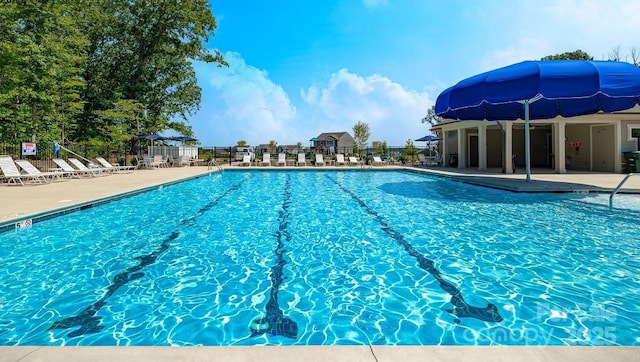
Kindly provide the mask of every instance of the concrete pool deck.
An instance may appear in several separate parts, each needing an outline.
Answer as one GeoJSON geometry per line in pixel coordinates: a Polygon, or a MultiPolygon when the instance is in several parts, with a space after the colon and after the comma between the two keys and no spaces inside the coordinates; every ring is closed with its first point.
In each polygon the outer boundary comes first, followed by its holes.
{"type": "MultiPolygon", "coordinates": [[[[297,347],[173,347],[58,347],[25,346],[21,347],[0,347],[0,361],[142,361],[301,361],[369,361],[373,362],[396,361],[538,361],[640,361],[640,347],[585,347],[581,346],[559,347],[528,347],[522,346],[502,347],[450,346],[350,346],[326,347],[319,346],[297,347]]],[[[105,177],[77,179],[36,186],[12,186],[0,185],[0,224],[19,221],[31,216],[71,207],[77,207],[122,194],[194,177],[206,176],[216,171],[201,166],[152,170],[138,170],[130,174],[116,174],[105,177]]],[[[524,182],[524,174],[505,174],[443,168],[410,168],[418,171],[436,173],[465,182],[517,191],[532,192],[551,192],[594,191],[603,192],[614,189],[625,175],[588,173],[554,174],[533,171],[531,183],[524,182]]],[[[622,191],[640,193],[640,175],[628,179],[622,191]]],[[[337,169],[332,166],[312,168],[308,166],[304,169],[337,169]]],[[[399,166],[387,166],[383,169],[407,169],[399,166]]],[[[235,170],[241,167],[229,166],[235,170]]]]}

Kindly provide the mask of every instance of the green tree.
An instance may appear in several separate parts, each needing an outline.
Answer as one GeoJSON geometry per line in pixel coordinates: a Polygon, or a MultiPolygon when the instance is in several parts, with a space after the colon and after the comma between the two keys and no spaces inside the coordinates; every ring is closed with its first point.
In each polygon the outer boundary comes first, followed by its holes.
{"type": "Polygon", "coordinates": [[[383,145],[383,142],[379,141],[372,141],[372,148],[374,153],[380,154],[384,153],[382,145],[383,145]]]}
{"type": "Polygon", "coordinates": [[[414,145],[412,140],[408,139],[406,142],[403,154],[403,157],[400,159],[404,161],[409,160],[413,163],[415,161],[417,153],[417,149],[414,145]]]}
{"type": "Polygon", "coordinates": [[[427,123],[433,126],[437,124],[443,120],[443,118],[436,115],[435,110],[435,106],[433,106],[427,110],[427,115],[421,119],[422,124],[423,123],[427,123]]]}
{"type": "Polygon", "coordinates": [[[354,152],[359,153],[363,151],[367,146],[370,135],[369,125],[366,122],[358,121],[353,127],[355,148],[354,152]]]}
{"type": "MultiPolygon", "coordinates": [[[[130,130],[135,129],[134,135],[141,135],[140,130],[140,121],[142,120],[144,109],[143,105],[134,100],[121,100],[114,103],[114,107],[104,111],[95,111],[96,115],[100,122],[99,122],[101,129],[98,136],[92,138],[95,140],[101,140],[103,144],[110,144],[119,149],[125,146],[125,144],[132,140],[133,136],[130,130]]],[[[137,147],[131,153],[138,153],[137,147]]]]}
{"type": "Polygon", "coordinates": [[[219,52],[208,50],[206,45],[217,25],[207,0],[96,0],[92,1],[60,0],[53,1],[23,0],[4,2],[0,9],[0,141],[11,143],[26,140],[72,140],[93,143],[113,142],[124,137],[173,129],[187,136],[192,136],[192,130],[185,120],[199,108],[201,92],[191,61],[202,61],[224,66],[228,65],[219,52]],[[133,122],[123,109],[127,101],[141,107],[133,122]]]}
{"type": "Polygon", "coordinates": [[[269,145],[270,154],[271,153],[275,153],[278,143],[274,140],[270,140],[269,145]]]}
{"type": "Polygon", "coordinates": [[[41,140],[54,140],[60,137],[65,126],[66,119],[72,117],[82,109],[81,90],[84,84],[80,74],[84,68],[85,52],[88,40],[79,27],[76,16],[79,5],[71,1],[44,2],[32,0],[18,2],[5,2],[0,8],[0,95],[0,115],[3,139],[12,142],[28,138],[34,142],[41,140]]]}
{"type": "Polygon", "coordinates": [[[593,60],[593,57],[587,53],[579,49],[572,52],[565,52],[560,54],[544,56],[541,60],[593,60]]]}
{"type": "Polygon", "coordinates": [[[381,153],[385,154],[389,154],[389,148],[386,141],[383,141],[382,145],[381,146],[381,153]]]}
{"type": "MultiPolygon", "coordinates": [[[[112,108],[114,103],[122,99],[134,100],[143,105],[145,111],[140,123],[140,131],[144,133],[159,132],[172,128],[188,135],[191,131],[185,124],[187,118],[199,109],[201,93],[192,64],[194,60],[215,63],[220,66],[227,66],[226,62],[218,51],[209,51],[206,46],[216,27],[216,21],[211,11],[209,2],[202,0],[186,0],[177,2],[169,0],[98,0],[99,7],[104,9],[103,13],[93,14],[93,26],[87,28],[91,43],[89,55],[89,65],[86,70],[88,102],[83,120],[84,130],[94,131],[93,124],[96,120],[93,111],[112,108]]],[[[83,138],[96,136],[91,133],[77,135],[83,138]]]]}
{"type": "Polygon", "coordinates": [[[239,147],[245,147],[247,146],[247,142],[244,140],[238,140],[236,146],[239,147]]]}

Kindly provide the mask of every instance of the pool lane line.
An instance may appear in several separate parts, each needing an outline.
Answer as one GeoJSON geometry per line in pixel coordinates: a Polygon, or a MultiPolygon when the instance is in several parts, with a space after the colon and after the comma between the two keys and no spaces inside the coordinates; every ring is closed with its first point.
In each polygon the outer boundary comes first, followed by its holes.
{"type": "Polygon", "coordinates": [[[284,266],[288,262],[283,258],[286,251],[283,239],[290,244],[292,237],[288,230],[289,218],[290,216],[289,207],[291,203],[291,176],[287,175],[284,187],[283,203],[278,218],[279,227],[275,234],[277,243],[275,251],[276,257],[276,263],[272,266],[270,274],[272,284],[270,292],[270,297],[266,306],[266,316],[261,318],[257,318],[252,321],[249,327],[252,337],[263,334],[280,335],[288,338],[297,339],[298,327],[296,322],[285,316],[278,303],[278,294],[281,283],[284,279],[282,275],[284,266]]]}
{"type": "MultiPolygon", "coordinates": [[[[169,249],[171,242],[177,239],[180,235],[180,230],[174,230],[161,244],[158,248],[149,254],[135,257],[140,263],[121,272],[113,277],[111,285],[107,288],[107,292],[98,300],[74,316],[66,318],[54,322],[47,330],[58,329],[66,329],[78,326],[81,327],[67,334],[68,337],[74,337],[86,334],[99,332],[105,327],[100,325],[102,317],[96,315],[102,307],[106,304],[106,300],[112,296],[118,289],[131,281],[142,278],[145,274],[139,271],[154,263],[160,255],[169,249]]],[[[195,215],[181,221],[180,226],[194,222],[196,218],[202,215],[220,202],[226,196],[236,191],[246,182],[242,181],[227,190],[220,196],[197,211],[195,215]]]]}
{"type": "MultiPolygon", "coordinates": [[[[435,269],[434,262],[416,251],[410,243],[406,241],[402,234],[392,228],[375,210],[370,207],[356,195],[351,191],[341,185],[335,180],[328,175],[324,175],[331,181],[347,194],[380,224],[383,231],[389,236],[398,242],[405,250],[408,254],[417,259],[419,267],[433,276],[439,283],[441,289],[452,296],[450,301],[454,308],[445,310],[449,313],[459,318],[474,318],[482,321],[491,322],[500,322],[504,319],[499,313],[498,309],[495,305],[490,303],[485,307],[478,307],[468,304],[464,299],[461,291],[451,283],[445,280],[439,270],[435,269]]],[[[460,319],[455,319],[455,323],[460,323],[460,319]]]]}

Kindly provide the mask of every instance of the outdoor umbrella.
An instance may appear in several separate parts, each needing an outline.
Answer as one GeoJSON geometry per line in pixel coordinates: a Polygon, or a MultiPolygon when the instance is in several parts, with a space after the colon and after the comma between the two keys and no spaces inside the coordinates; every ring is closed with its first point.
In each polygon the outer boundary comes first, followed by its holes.
{"type": "Polygon", "coordinates": [[[314,137],[310,139],[310,149],[311,149],[315,148],[313,147],[313,143],[318,141],[320,140],[316,137],[314,137]]]}
{"type": "Polygon", "coordinates": [[[604,112],[613,112],[631,108],[640,103],[640,68],[628,63],[609,61],[592,61],[558,60],[556,61],[526,61],[480,74],[466,79],[447,89],[438,96],[435,107],[435,114],[446,119],[503,121],[521,119],[525,121],[525,146],[526,180],[530,182],[529,120],[550,119],[558,116],[569,117],[604,112]]]}
{"type": "Polygon", "coordinates": [[[179,141],[183,143],[186,142],[198,141],[198,139],[192,137],[186,136],[174,136],[176,137],[171,137],[167,139],[174,141],[179,141]]]}
{"type": "Polygon", "coordinates": [[[144,135],[136,137],[135,139],[142,140],[150,140],[152,141],[151,146],[151,153],[153,154],[154,145],[154,141],[157,140],[166,140],[169,138],[156,134],[146,134],[148,135],[144,135]]]}
{"type": "MultiPolygon", "coordinates": [[[[425,136],[415,140],[418,141],[426,141],[428,146],[429,146],[432,141],[438,141],[442,139],[436,135],[427,135],[425,136]]],[[[429,154],[431,157],[431,150],[429,147],[429,154]]]]}

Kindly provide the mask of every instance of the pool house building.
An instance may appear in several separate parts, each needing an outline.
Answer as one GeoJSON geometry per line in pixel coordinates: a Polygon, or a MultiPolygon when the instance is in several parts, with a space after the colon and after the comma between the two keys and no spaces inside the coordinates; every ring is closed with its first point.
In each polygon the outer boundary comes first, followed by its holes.
{"type": "MultiPolygon", "coordinates": [[[[626,172],[624,152],[638,151],[638,139],[633,137],[632,130],[640,128],[640,106],[628,110],[611,113],[599,113],[591,115],[530,121],[530,159],[532,168],[553,170],[557,173],[565,173],[569,170],[576,171],[605,172],[619,173],[626,172]]],[[[476,168],[483,171],[493,168],[501,168],[509,173],[514,167],[521,168],[525,163],[525,142],[524,121],[462,121],[445,119],[432,127],[432,131],[441,136],[440,149],[445,166],[461,168],[476,168]]]]}

